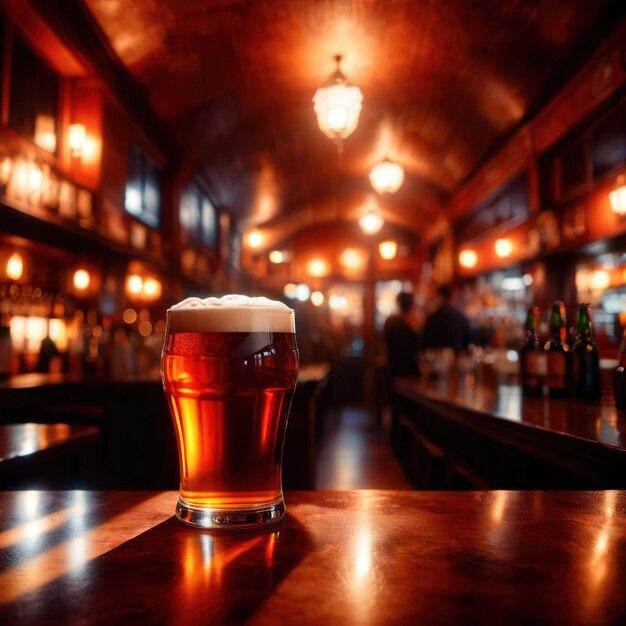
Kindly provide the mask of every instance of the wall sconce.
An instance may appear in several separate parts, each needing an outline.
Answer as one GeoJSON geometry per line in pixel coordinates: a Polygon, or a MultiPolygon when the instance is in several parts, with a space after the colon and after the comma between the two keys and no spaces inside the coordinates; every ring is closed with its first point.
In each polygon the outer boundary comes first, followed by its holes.
{"type": "Polygon", "coordinates": [[[397,253],[398,247],[398,243],[394,240],[387,240],[379,243],[378,247],[381,258],[385,260],[391,260],[395,258],[397,253]]]}
{"type": "Polygon", "coordinates": [[[494,249],[497,256],[501,258],[507,258],[512,253],[513,249],[513,245],[510,239],[506,238],[500,238],[495,241],[494,249]]]}
{"type": "Polygon", "coordinates": [[[23,272],[23,259],[21,255],[17,252],[13,252],[9,258],[6,267],[6,273],[8,278],[15,281],[19,280],[22,276],[23,272]]]}
{"type": "Polygon", "coordinates": [[[35,119],[34,143],[45,150],[52,153],[56,152],[56,145],[57,141],[56,132],[56,121],[53,116],[45,115],[37,115],[35,119]]]}
{"type": "Polygon", "coordinates": [[[461,266],[465,268],[472,268],[476,266],[478,261],[478,256],[475,250],[469,249],[465,249],[460,252],[458,259],[461,266]]]}
{"type": "Polygon", "coordinates": [[[359,225],[363,233],[368,234],[375,234],[380,231],[384,223],[384,219],[378,214],[372,211],[371,211],[362,216],[359,220],[359,225]]]}
{"type": "Polygon", "coordinates": [[[73,278],[73,282],[74,286],[77,290],[82,291],[86,290],[90,286],[91,279],[90,275],[88,271],[84,269],[79,269],[75,271],[73,278]]]}
{"type": "Polygon", "coordinates": [[[612,210],[617,214],[622,216],[626,214],[626,186],[623,174],[617,177],[617,187],[609,193],[609,197],[612,210]]]}
{"type": "Polygon", "coordinates": [[[86,127],[82,124],[70,124],[69,130],[68,141],[72,158],[80,159],[83,155],[83,151],[87,142],[86,127]]]}

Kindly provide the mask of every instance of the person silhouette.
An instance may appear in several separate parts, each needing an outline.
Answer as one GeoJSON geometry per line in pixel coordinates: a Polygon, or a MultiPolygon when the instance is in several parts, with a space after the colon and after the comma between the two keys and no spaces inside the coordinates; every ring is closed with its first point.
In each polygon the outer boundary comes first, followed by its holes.
{"type": "Polygon", "coordinates": [[[420,347],[420,338],[417,328],[417,321],[414,312],[414,299],[412,294],[408,292],[399,292],[396,298],[398,312],[390,316],[384,324],[383,335],[386,347],[387,359],[387,371],[390,379],[402,376],[419,376],[418,351],[420,347]]]}

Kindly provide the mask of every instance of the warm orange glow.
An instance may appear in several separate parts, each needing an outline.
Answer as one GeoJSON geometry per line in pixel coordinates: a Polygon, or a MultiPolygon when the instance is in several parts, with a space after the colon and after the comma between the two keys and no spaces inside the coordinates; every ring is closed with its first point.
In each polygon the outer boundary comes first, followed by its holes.
{"type": "Polygon", "coordinates": [[[316,277],[321,277],[326,276],[329,272],[329,268],[328,264],[324,259],[318,258],[314,258],[309,261],[307,265],[307,270],[310,275],[316,277]]]}
{"type": "Polygon", "coordinates": [[[8,278],[12,280],[19,280],[23,273],[23,261],[22,257],[18,252],[14,252],[8,260],[6,268],[6,273],[8,278]]]}
{"type": "Polygon", "coordinates": [[[297,286],[295,283],[289,283],[285,285],[283,292],[285,296],[289,299],[294,299],[296,298],[297,286]]]}
{"type": "Polygon", "coordinates": [[[78,269],[74,274],[73,281],[74,287],[78,290],[85,290],[89,287],[91,278],[89,272],[84,269],[78,269]]]}
{"type": "Polygon", "coordinates": [[[323,293],[319,291],[313,291],[315,292],[311,293],[310,299],[312,304],[317,307],[321,306],[324,302],[325,298],[323,293]]]}
{"type": "Polygon", "coordinates": [[[395,258],[397,253],[398,245],[395,240],[385,240],[387,241],[380,242],[378,247],[381,258],[387,260],[391,260],[395,258]]]}
{"type": "Polygon", "coordinates": [[[151,335],[152,331],[152,324],[148,321],[144,321],[139,324],[138,328],[139,332],[142,337],[147,337],[151,335]]]}
{"type": "Polygon", "coordinates": [[[404,178],[404,170],[399,164],[393,162],[388,159],[385,159],[375,165],[370,172],[369,177],[371,183],[376,192],[380,194],[389,193],[394,193],[399,189],[403,182],[404,178]]]}
{"type": "Polygon", "coordinates": [[[340,258],[340,262],[345,268],[352,269],[357,269],[361,268],[364,262],[362,255],[356,250],[352,248],[346,248],[341,254],[340,258]]]}
{"type": "Polygon", "coordinates": [[[32,557],[21,564],[5,569],[0,575],[0,604],[5,605],[29,594],[61,577],[70,575],[74,572],[79,572],[86,567],[87,563],[112,550],[123,542],[128,541],[148,530],[153,525],[171,517],[171,493],[161,493],[146,500],[91,528],[86,521],[87,517],[79,514],[83,507],[80,501],[71,508],[81,507],[79,511],[73,510],[54,516],[34,520],[36,525],[25,524],[17,530],[16,538],[20,539],[20,534],[34,530],[34,544],[37,548],[32,557]],[[50,536],[45,531],[61,523],[65,515],[72,515],[71,531],[67,539],[60,543],[49,542],[50,536]]]}
{"type": "Polygon", "coordinates": [[[127,289],[128,293],[134,295],[138,295],[142,293],[143,287],[143,279],[138,274],[128,275],[127,282],[127,289]]]}
{"type": "Polygon", "coordinates": [[[64,319],[50,318],[48,324],[48,332],[50,337],[60,351],[66,351],[68,346],[68,335],[67,326],[64,319]]]}
{"type": "Polygon", "coordinates": [[[606,270],[601,269],[593,271],[589,284],[590,288],[594,290],[602,290],[608,288],[610,284],[610,273],[606,270]]]}
{"type": "Polygon", "coordinates": [[[619,176],[617,181],[618,187],[609,193],[609,197],[612,210],[619,215],[626,215],[626,185],[624,180],[624,176],[619,176]]]}
{"type": "Polygon", "coordinates": [[[281,264],[287,261],[288,257],[287,253],[282,250],[272,250],[269,254],[269,259],[271,263],[277,264],[281,264]]]}
{"type": "Polygon", "coordinates": [[[261,232],[257,230],[252,230],[247,236],[246,241],[248,246],[253,249],[258,248],[262,245],[264,238],[261,232]]]}
{"type": "Polygon", "coordinates": [[[154,278],[147,278],[143,283],[143,293],[147,298],[154,299],[158,298],[161,294],[161,282],[154,278]]]}
{"type": "Polygon", "coordinates": [[[359,219],[359,225],[362,231],[367,234],[374,234],[378,232],[382,227],[384,223],[384,219],[378,214],[372,211],[370,211],[359,219]]]}
{"type": "Polygon", "coordinates": [[[459,257],[459,263],[462,267],[467,268],[472,268],[476,266],[478,261],[478,256],[476,251],[469,249],[465,249],[460,252],[459,257]]]}
{"type": "Polygon", "coordinates": [[[10,180],[11,172],[13,165],[12,159],[9,157],[4,157],[0,162],[0,182],[6,184],[10,180]]]}
{"type": "Polygon", "coordinates": [[[83,143],[82,148],[82,152],[81,157],[83,162],[88,161],[92,162],[96,160],[97,157],[101,150],[100,144],[99,140],[87,135],[83,143]]]}
{"type": "Polygon", "coordinates": [[[358,124],[363,97],[359,88],[349,83],[345,75],[341,72],[340,67],[341,56],[335,57],[337,68],[323,87],[317,90],[313,98],[314,108],[320,130],[331,139],[339,140],[344,139],[354,132],[358,124]]]}
{"type": "Polygon", "coordinates": [[[87,135],[85,126],[82,124],[72,124],[69,128],[69,132],[68,141],[71,153],[74,158],[79,158],[82,156],[84,147],[85,147],[87,135]]]}
{"type": "Polygon", "coordinates": [[[506,238],[500,238],[496,240],[494,247],[496,255],[501,258],[509,257],[513,250],[513,245],[510,239],[506,238]]]}
{"type": "Polygon", "coordinates": [[[137,319],[137,314],[135,310],[131,308],[129,308],[124,311],[123,315],[123,319],[125,323],[129,324],[133,324],[137,319]]]}
{"type": "Polygon", "coordinates": [[[34,143],[48,152],[55,152],[57,140],[56,133],[56,122],[54,116],[44,115],[37,115],[35,120],[34,143]]]}

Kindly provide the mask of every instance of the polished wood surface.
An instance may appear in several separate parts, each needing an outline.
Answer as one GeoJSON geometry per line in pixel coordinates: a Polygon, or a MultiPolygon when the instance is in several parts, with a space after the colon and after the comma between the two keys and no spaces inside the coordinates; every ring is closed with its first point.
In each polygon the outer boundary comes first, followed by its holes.
{"type": "MultiPolygon", "coordinates": [[[[32,422],[47,423],[64,422],[74,426],[81,425],[96,426],[102,429],[102,467],[85,485],[91,488],[110,489],[174,489],[179,485],[179,464],[172,420],[159,376],[130,376],[118,380],[85,378],[60,374],[27,374],[0,381],[0,423],[32,422]]],[[[300,368],[296,390],[294,395],[285,445],[284,466],[288,472],[285,487],[292,489],[307,489],[313,486],[315,469],[317,420],[319,395],[330,374],[329,363],[309,363],[300,368]]]]}
{"type": "Polygon", "coordinates": [[[613,397],[606,392],[599,402],[583,402],[567,399],[553,399],[546,395],[538,397],[524,395],[518,383],[500,382],[492,376],[482,379],[471,371],[445,376],[398,380],[395,384],[396,390],[407,397],[417,398],[443,410],[458,408],[463,410],[468,420],[474,420],[477,425],[481,417],[496,418],[499,422],[503,420],[529,428],[552,432],[618,449],[626,452],[626,414],[616,411],[613,397]]]}
{"type": "Polygon", "coordinates": [[[392,444],[414,487],[429,489],[626,489],[626,417],[615,410],[611,396],[605,395],[601,402],[594,403],[523,396],[519,385],[506,382],[506,377],[478,371],[453,369],[447,374],[435,378],[405,379],[394,382],[392,444]]]}
{"type": "Polygon", "coordinates": [[[8,462],[14,459],[27,457],[55,447],[68,446],[77,442],[83,442],[100,439],[100,430],[94,426],[74,426],[67,424],[46,424],[24,423],[22,424],[6,424],[0,425],[0,468],[8,462]]]}
{"type": "Polygon", "coordinates": [[[0,622],[8,624],[77,623],[110,623],[385,624],[422,623],[444,625],[501,624],[616,625],[626,621],[626,492],[493,492],[471,493],[358,491],[350,492],[287,492],[287,519],[268,532],[217,535],[185,527],[172,517],[176,492],[12,492],[0,496],[0,622]]]}
{"type": "Polygon", "coordinates": [[[91,471],[95,471],[100,460],[102,432],[100,427],[84,425],[22,423],[24,424],[0,424],[0,486],[11,488],[22,487],[27,484],[41,486],[74,486],[83,485],[89,481],[91,471]]]}

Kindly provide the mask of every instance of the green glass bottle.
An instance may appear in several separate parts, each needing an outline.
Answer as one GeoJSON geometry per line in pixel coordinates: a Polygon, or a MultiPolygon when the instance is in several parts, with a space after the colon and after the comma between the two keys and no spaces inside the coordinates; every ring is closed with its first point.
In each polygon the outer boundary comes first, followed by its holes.
{"type": "Polygon", "coordinates": [[[563,398],[571,395],[571,353],[569,344],[567,340],[567,328],[565,307],[563,301],[556,301],[552,306],[550,320],[550,338],[544,346],[547,370],[546,385],[550,396],[556,398],[563,398]]]}
{"type": "Polygon", "coordinates": [[[581,303],[579,307],[577,329],[577,337],[572,347],[573,365],[573,395],[578,399],[589,401],[599,400],[601,396],[601,385],[599,359],[599,352],[592,334],[591,306],[587,303],[581,303]]]}
{"type": "Polygon", "coordinates": [[[540,343],[539,332],[538,333],[540,319],[538,307],[533,306],[528,309],[525,326],[525,336],[520,351],[520,381],[523,393],[527,395],[542,395],[545,376],[546,374],[546,360],[544,351],[540,343]]]}

